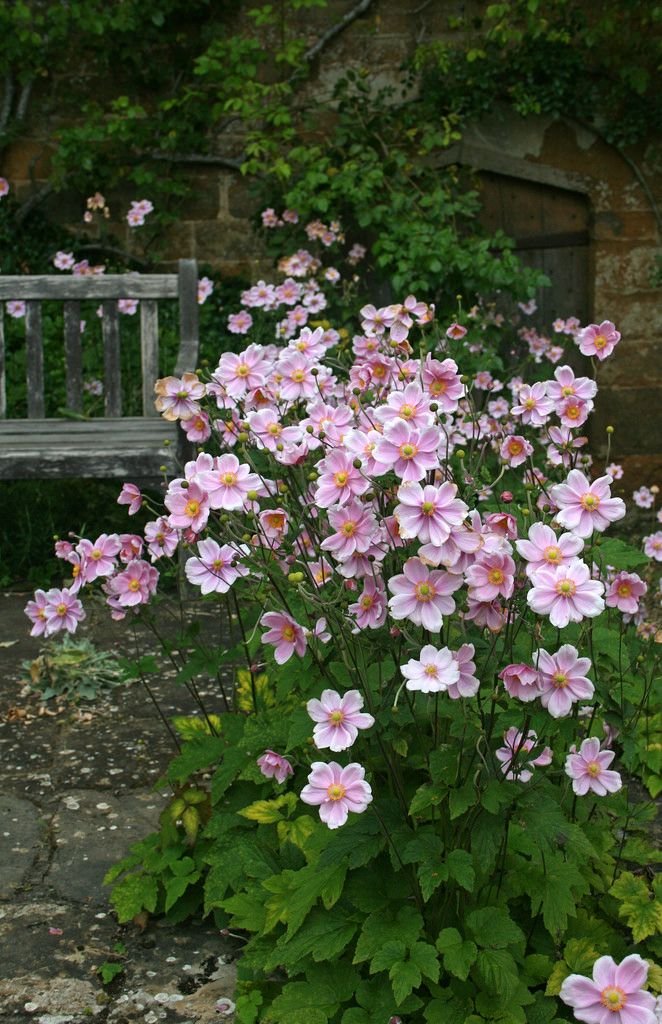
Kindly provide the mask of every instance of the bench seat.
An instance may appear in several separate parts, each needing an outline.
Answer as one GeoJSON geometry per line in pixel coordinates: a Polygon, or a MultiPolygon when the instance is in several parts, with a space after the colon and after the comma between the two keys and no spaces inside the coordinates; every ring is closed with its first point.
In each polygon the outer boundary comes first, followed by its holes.
{"type": "Polygon", "coordinates": [[[99,418],[82,421],[57,419],[0,420],[0,480],[30,479],[106,478],[132,482],[158,479],[163,475],[160,467],[165,466],[169,476],[177,475],[178,425],[155,417],[123,417],[119,418],[99,418]]]}

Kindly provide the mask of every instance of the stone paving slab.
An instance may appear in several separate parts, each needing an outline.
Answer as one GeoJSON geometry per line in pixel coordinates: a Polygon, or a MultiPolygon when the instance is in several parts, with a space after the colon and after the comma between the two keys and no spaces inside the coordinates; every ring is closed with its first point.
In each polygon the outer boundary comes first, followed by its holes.
{"type": "MultiPolygon", "coordinates": [[[[197,922],[170,926],[162,920],[149,920],[144,931],[133,925],[119,926],[108,903],[108,891],[102,884],[106,870],[123,856],[130,845],[152,831],[169,791],[153,789],[173,755],[172,742],[140,688],[114,689],[111,698],[53,715],[41,713],[37,698],[20,687],[22,660],[36,657],[40,644],[29,637],[22,610],[29,595],[0,595],[0,919],[0,1024],[208,1024],[232,1019],[215,1012],[217,999],[233,997],[235,981],[234,955],[238,946],[209,924],[197,922]],[[124,971],[108,986],[103,985],[97,969],[107,960],[121,963],[124,971]]],[[[159,700],[167,715],[195,713],[195,700],[172,680],[174,673],[166,668],[153,682],[159,700]]],[[[125,652],[122,628],[105,620],[100,624],[92,615],[81,631],[100,647],[125,652]]],[[[223,710],[215,682],[202,690],[211,712],[223,710]]]]}

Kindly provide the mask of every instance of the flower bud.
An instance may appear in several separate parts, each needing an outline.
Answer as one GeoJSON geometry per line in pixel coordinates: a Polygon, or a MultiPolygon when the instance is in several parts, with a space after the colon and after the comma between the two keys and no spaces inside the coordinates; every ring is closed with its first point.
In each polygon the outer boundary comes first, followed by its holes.
{"type": "Polygon", "coordinates": [[[355,458],[357,459],[354,459],[352,464],[354,468],[359,469],[361,469],[362,465],[362,462],[360,458],[355,458]]]}
{"type": "Polygon", "coordinates": [[[247,492],[247,498],[252,501],[256,501],[258,498],[258,494],[255,490],[251,490],[247,492]]]}
{"type": "Polygon", "coordinates": [[[466,453],[462,448],[455,453],[458,458],[460,459],[464,459],[466,457],[466,453]]]}
{"type": "Polygon", "coordinates": [[[169,439],[164,439],[163,444],[164,447],[169,447],[171,444],[171,440],[169,439]]]}
{"type": "Polygon", "coordinates": [[[238,442],[242,443],[246,443],[249,439],[249,435],[246,431],[241,431],[237,436],[237,438],[238,442]]]}
{"type": "Polygon", "coordinates": [[[606,432],[611,435],[612,434],[613,434],[615,429],[612,425],[608,425],[606,428],[606,432]]]}
{"type": "Polygon", "coordinates": [[[501,494],[501,501],[505,503],[509,503],[513,501],[513,496],[512,492],[508,491],[503,491],[501,494]]]}
{"type": "Polygon", "coordinates": [[[299,584],[303,582],[305,577],[304,572],[297,571],[288,574],[287,578],[289,582],[295,584],[299,584]]]}

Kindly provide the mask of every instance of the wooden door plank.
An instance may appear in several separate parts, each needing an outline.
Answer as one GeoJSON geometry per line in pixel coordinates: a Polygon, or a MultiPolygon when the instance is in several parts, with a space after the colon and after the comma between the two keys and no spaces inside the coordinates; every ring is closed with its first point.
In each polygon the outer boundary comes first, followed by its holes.
{"type": "Polygon", "coordinates": [[[117,301],[105,301],[102,306],[102,331],[104,347],[104,376],[105,414],[109,417],[120,417],[122,412],[121,375],[120,340],[117,301]]]}
{"type": "Polygon", "coordinates": [[[65,277],[50,275],[1,275],[0,280],[0,300],[14,299],[33,300],[73,300],[98,299],[105,300],[125,298],[152,299],[177,298],[179,290],[179,279],[177,275],[157,274],[136,274],[65,277]]]}
{"type": "Polygon", "coordinates": [[[143,415],[147,417],[158,417],[159,413],[155,407],[155,400],[154,385],[159,376],[159,340],[158,317],[158,303],[153,300],[143,300],[140,307],[141,323],[141,360],[142,382],[142,405],[143,415]]]}
{"type": "Polygon", "coordinates": [[[185,372],[192,372],[197,368],[199,344],[199,308],[197,300],[197,285],[198,277],[197,262],[191,259],[179,260],[179,287],[178,291],[180,328],[180,343],[175,371],[175,375],[179,376],[185,372]]]}
{"type": "Polygon", "coordinates": [[[82,348],[80,324],[80,301],[65,301],[64,307],[65,360],[66,364],[66,400],[67,408],[75,412],[82,412],[83,404],[82,379],[82,348]]]}

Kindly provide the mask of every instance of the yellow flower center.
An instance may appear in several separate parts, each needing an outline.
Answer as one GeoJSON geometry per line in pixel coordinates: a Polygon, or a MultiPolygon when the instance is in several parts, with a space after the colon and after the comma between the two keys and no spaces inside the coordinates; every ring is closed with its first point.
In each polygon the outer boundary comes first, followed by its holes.
{"type": "Polygon", "coordinates": [[[399,449],[400,455],[405,459],[410,459],[414,458],[418,450],[416,446],[410,443],[406,443],[401,445],[399,449]]]}
{"type": "Polygon", "coordinates": [[[56,608],[56,611],[59,616],[64,616],[67,611],[67,606],[63,603],[59,603],[56,608]]]}
{"type": "Polygon", "coordinates": [[[75,580],[78,577],[81,571],[81,566],[79,565],[74,565],[72,569],[72,576],[75,580]]]}
{"type": "Polygon", "coordinates": [[[535,408],[535,399],[531,398],[526,398],[523,403],[524,407],[529,410],[535,408]]]}
{"type": "Polygon", "coordinates": [[[185,509],[185,515],[190,518],[194,518],[198,515],[200,508],[200,503],[197,501],[192,499],[187,502],[185,509]]]}
{"type": "Polygon", "coordinates": [[[409,405],[403,405],[400,410],[400,417],[407,419],[411,418],[414,414],[414,409],[409,405]]]}
{"type": "Polygon", "coordinates": [[[426,603],[434,599],[435,593],[434,587],[430,583],[422,582],[415,585],[415,595],[419,601],[426,603]]]}
{"type": "Polygon", "coordinates": [[[424,669],[424,673],[429,676],[434,677],[438,677],[438,671],[437,667],[433,664],[427,664],[424,669]]]}
{"type": "Polygon", "coordinates": [[[366,611],[373,607],[374,602],[374,598],[370,595],[365,595],[361,597],[359,604],[366,611]]]}
{"type": "Polygon", "coordinates": [[[567,675],[559,671],[552,676],[552,680],[553,684],[556,688],[563,689],[567,686],[569,681],[567,675]]]}
{"type": "Polygon", "coordinates": [[[342,785],[338,784],[331,784],[327,789],[327,794],[330,800],[334,802],[338,801],[344,797],[346,790],[342,785]]]}
{"type": "Polygon", "coordinates": [[[348,479],[349,475],[347,471],[340,471],[334,474],[334,481],[337,486],[342,487],[346,484],[348,479]]]}
{"type": "Polygon", "coordinates": [[[421,507],[421,510],[425,516],[429,516],[433,514],[435,510],[435,506],[434,502],[428,501],[424,501],[421,507]]]}
{"type": "Polygon", "coordinates": [[[544,561],[554,564],[558,563],[561,558],[561,552],[559,546],[550,545],[544,549],[543,555],[544,561]]]}
{"type": "Polygon", "coordinates": [[[622,597],[629,597],[632,592],[632,586],[628,583],[624,582],[619,585],[617,589],[618,595],[622,597]]]}
{"type": "Polygon", "coordinates": [[[343,721],[344,717],[342,710],[335,710],[330,713],[329,718],[329,722],[334,725],[339,725],[343,721]]]}
{"type": "Polygon", "coordinates": [[[621,988],[616,986],[608,986],[600,992],[600,1002],[611,1012],[618,1012],[626,1005],[627,997],[621,988]]]}
{"type": "Polygon", "coordinates": [[[222,475],[222,483],[228,486],[233,486],[237,482],[237,478],[236,474],[231,472],[227,472],[222,475]]]}
{"type": "Polygon", "coordinates": [[[282,638],[289,642],[294,642],[296,635],[294,627],[291,625],[285,625],[282,630],[282,638]]]}
{"type": "Polygon", "coordinates": [[[576,584],[571,579],[565,579],[559,581],[556,585],[556,593],[564,597],[573,596],[576,592],[576,584]]]}
{"type": "Polygon", "coordinates": [[[600,764],[596,761],[591,761],[587,766],[587,770],[588,774],[594,778],[598,776],[601,772],[601,768],[600,764]]]}
{"type": "Polygon", "coordinates": [[[94,548],[90,553],[90,559],[97,561],[102,558],[102,552],[98,549],[94,548]]]}
{"type": "Polygon", "coordinates": [[[224,568],[224,562],[220,557],[212,562],[212,569],[216,572],[218,572],[224,568]]]}
{"type": "Polygon", "coordinates": [[[575,392],[573,386],[566,386],[561,389],[561,393],[563,397],[568,397],[573,396],[575,392]]]}
{"type": "Polygon", "coordinates": [[[250,370],[249,366],[245,363],[240,363],[236,370],[237,376],[241,377],[245,377],[249,375],[250,370]]]}
{"type": "Polygon", "coordinates": [[[430,386],[429,390],[431,395],[438,396],[444,393],[447,389],[447,382],[440,380],[434,380],[430,386]]]}
{"type": "Polygon", "coordinates": [[[180,399],[184,399],[188,398],[188,392],[185,390],[181,390],[176,393],[176,397],[180,399]]]}
{"type": "Polygon", "coordinates": [[[291,376],[291,380],[297,383],[299,383],[303,381],[305,377],[304,370],[298,369],[292,372],[291,376]]]}
{"type": "Polygon", "coordinates": [[[580,500],[581,505],[585,510],[590,511],[597,509],[600,503],[599,498],[594,494],[590,492],[582,496],[580,500]]]}
{"type": "Polygon", "coordinates": [[[580,415],[580,409],[578,405],[574,404],[568,406],[565,411],[566,418],[574,419],[578,419],[580,415]]]}
{"type": "Polygon", "coordinates": [[[502,571],[495,568],[490,570],[487,576],[489,582],[494,585],[500,585],[504,580],[504,575],[502,571]]]}
{"type": "Polygon", "coordinates": [[[127,588],[133,592],[137,592],[140,588],[140,581],[134,578],[130,581],[127,588]]]}
{"type": "Polygon", "coordinates": [[[607,338],[602,334],[598,334],[594,340],[595,347],[600,350],[604,348],[607,344],[607,338]]]}
{"type": "Polygon", "coordinates": [[[282,427],[278,422],[273,422],[267,427],[267,431],[270,435],[275,436],[279,436],[282,431],[282,427]]]}
{"type": "Polygon", "coordinates": [[[514,440],[509,441],[509,451],[511,455],[519,455],[523,450],[523,445],[520,441],[514,440]]]}
{"type": "Polygon", "coordinates": [[[267,522],[269,526],[275,529],[281,529],[284,524],[284,514],[272,513],[267,516],[267,522]]]}

